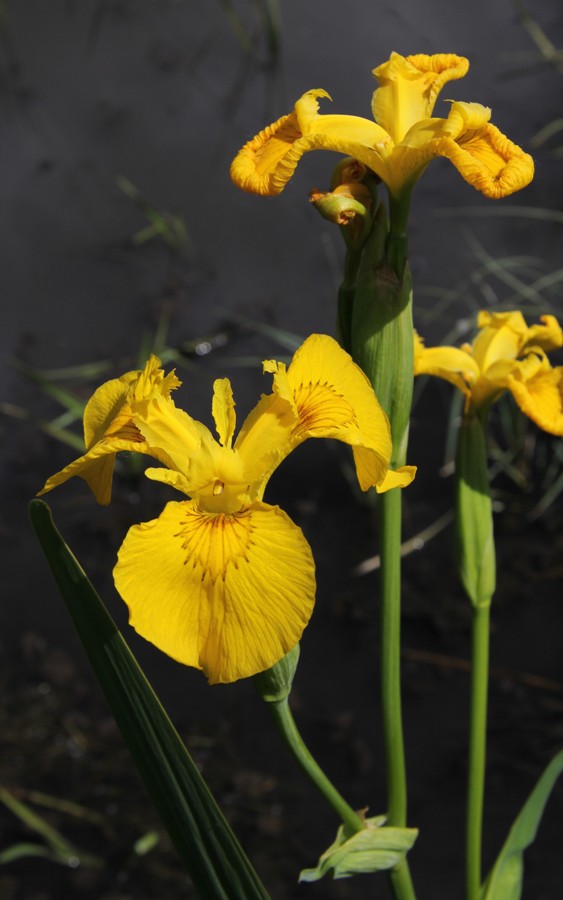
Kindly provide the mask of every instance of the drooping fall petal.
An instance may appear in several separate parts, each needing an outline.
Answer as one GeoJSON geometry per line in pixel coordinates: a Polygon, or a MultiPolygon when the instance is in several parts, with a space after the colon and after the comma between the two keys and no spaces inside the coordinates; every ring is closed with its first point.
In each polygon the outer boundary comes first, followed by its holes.
{"type": "Polygon", "coordinates": [[[140,634],[174,659],[204,671],[211,683],[228,682],[253,675],[272,666],[297,644],[312,612],[315,592],[314,564],[310,549],[300,530],[281,509],[260,503],[233,515],[202,513],[195,502],[170,502],[158,519],[131,528],[121,548],[114,574],[117,589],[129,607],[131,624],[140,634]]]}
{"type": "Polygon", "coordinates": [[[173,372],[165,376],[157,357],[151,356],[143,370],[129,372],[117,379],[113,379],[100,386],[86,405],[84,415],[84,432],[86,453],[47,480],[39,495],[46,493],[74,476],[79,476],[87,482],[97,501],[106,506],[111,500],[112,480],[116,454],[125,451],[150,454],[165,464],[168,460],[167,454],[149,446],[133,421],[132,403],[155,397],[168,398],[171,391],[181,384],[173,372]]]}
{"type": "Polygon", "coordinates": [[[563,436],[563,367],[557,367],[553,368],[548,364],[540,366],[534,375],[526,380],[521,375],[520,371],[515,371],[507,380],[507,386],[521,410],[543,430],[554,435],[563,436]]]}
{"type": "Polygon", "coordinates": [[[377,124],[361,117],[341,115],[318,115],[318,97],[331,98],[323,89],[307,91],[296,103],[292,113],[282,117],[261,131],[241,149],[233,161],[230,171],[233,182],[242,190],[266,196],[273,196],[280,193],[292,176],[302,156],[309,151],[322,149],[335,151],[359,160],[364,163],[383,178],[386,172],[385,148],[393,149],[389,135],[377,124]]]}
{"type": "Polygon", "coordinates": [[[415,376],[420,375],[434,375],[450,382],[466,395],[470,395],[470,384],[479,377],[480,369],[470,354],[464,349],[443,346],[426,348],[419,336],[415,333],[414,372],[415,376]]]}
{"type": "MultiPolygon", "coordinates": [[[[297,350],[289,367],[274,361],[264,363],[265,371],[274,374],[274,393],[264,398],[245,422],[235,446],[246,460],[256,456],[259,448],[268,453],[272,463],[276,465],[296,447],[309,438],[327,438],[339,440],[353,447],[359,483],[363,491],[373,486],[380,491],[386,483],[392,449],[389,422],[375,395],[367,377],[335,340],[325,335],[311,335],[297,350]]],[[[404,486],[412,481],[415,469],[406,466],[396,480],[404,486]]]]}

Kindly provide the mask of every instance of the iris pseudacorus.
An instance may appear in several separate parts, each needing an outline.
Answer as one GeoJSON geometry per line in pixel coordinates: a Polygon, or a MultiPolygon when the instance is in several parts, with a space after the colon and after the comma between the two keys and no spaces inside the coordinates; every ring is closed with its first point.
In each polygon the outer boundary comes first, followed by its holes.
{"type": "Polygon", "coordinates": [[[231,178],[242,190],[264,195],[278,195],[289,181],[304,152],[317,149],[332,150],[355,158],[364,164],[384,182],[392,195],[399,198],[410,190],[431,160],[437,157],[447,157],[467,182],[488,197],[501,198],[523,188],[532,180],[534,169],[532,158],[490,123],[491,110],[479,103],[452,101],[447,118],[432,116],[439,92],[447,82],[462,78],[468,72],[469,60],[453,54],[417,55],[405,56],[392,52],[390,59],[372,71],[380,85],[373,93],[372,110],[375,122],[358,116],[319,114],[319,99],[331,99],[324,89],[309,90],[297,101],[292,112],[266,127],[240,150],[231,166],[231,178]]]}
{"type": "Polygon", "coordinates": [[[541,316],[541,324],[527,325],[520,311],[493,313],[481,310],[477,322],[479,331],[472,343],[459,348],[446,346],[426,348],[419,336],[415,335],[414,375],[435,375],[452,383],[462,391],[466,398],[465,413],[485,411],[506,389],[511,393],[521,410],[542,429],[555,435],[563,435],[563,366],[552,366],[546,353],[563,346],[563,331],[553,315],[541,316]]]}
{"type": "Polygon", "coordinates": [[[164,465],[146,469],[148,478],[173,486],[187,497],[183,500],[169,502],[157,519],[131,527],[121,547],[114,573],[116,587],[130,609],[130,623],[144,637],[179,662],[203,670],[211,682],[230,682],[269,669],[297,644],[312,613],[315,596],[315,570],[311,550],[301,530],[280,507],[263,502],[265,486],[275,469],[294,448],[310,437],[335,438],[352,446],[360,488],[384,491],[411,483],[415,470],[410,466],[390,471],[391,445],[389,423],[365,375],[331,337],[314,334],[297,350],[289,367],[271,360],[264,363],[264,371],[273,375],[273,388],[248,415],[234,443],[235,405],[229,379],[215,380],[211,410],[219,440],[205,426],[175,406],[170,393],[181,384],[173,373],[165,375],[154,355],[142,371],[130,372],[99,387],[87,405],[84,418],[86,453],[47,481],[42,494],[77,474],[87,481],[99,503],[109,503],[115,454],[121,450],[146,453],[164,465]]]}

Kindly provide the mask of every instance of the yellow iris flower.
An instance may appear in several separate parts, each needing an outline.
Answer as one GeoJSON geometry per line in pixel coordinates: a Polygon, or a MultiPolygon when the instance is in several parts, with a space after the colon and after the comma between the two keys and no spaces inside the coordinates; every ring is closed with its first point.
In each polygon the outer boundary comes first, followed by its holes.
{"type": "Polygon", "coordinates": [[[296,102],[293,112],[265,128],[241,149],[231,166],[231,176],[235,184],[243,190],[264,195],[276,195],[282,191],[305,152],[316,149],[333,150],[355,158],[372,170],[387,186],[391,194],[398,197],[410,189],[433,158],[441,156],[450,159],[465,180],[488,197],[497,198],[506,196],[526,186],[534,175],[533,159],[490,123],[491,109],[476,103],[453,101],[447,118],[432,117],[438,93],[448,81],[462,78],[469,69],[468,59],[451,54],[401,56],[392,52],[390,59],[372,71],[381,86],[373,93],[372,109],[375,121],[348,115],[319,115],[318,98],[332,98],[322,89],[308,91],[296,102]]]}
{"type": "Polygon", "coordinates": [[[85,409],[86,454],[46,481],[42,494],[76,474],[86,480],[100,503],[109,503],[115,454],[121,450],[141,452],[158,459],[165,467],[146,469],[147,477],[173,486],[190,499],[168,503],[159,518],[131,528],[120,549],[113,577],[119,592],[129,607],[131,624],[143,636],[176,660],[204,671],[212,683],[229,682],[269,669],[297,644],[312,612],[316,588],[312,552],[301,531],[279,507],[262,502],[267,481],[283,459],[308,437],[335,438],[352,446],[360,487],[384,491],[411,483],[415,470],[410,466],[390,471],[391,443],[389,423],[365,375],[333,338],[314,334],[297,350],[289,367],[274,361],[264,362],[264,371],[273,374],[273,392],[264,396],[246,419],[234,443],[235,407],[229,379],[215,380],[212,407],[218,442],[206,427],[175,406],[170,394],[180,383],[173,373],[165,376],[156,357],[151,358],[142,372],[131,372],[99,387],[85,409]]]}
{"type": "Polygon", "coordinates": [[[528,327],[520,311],[498,313],[483,311],[478,316],[479,331],[471,345],[465,344],[461,348],[441,347],[425,348],[420,338],[415,334],[414,375],[435,375],[449,381],[466,395],[466,412],[486,409],[506,390],[510,391],[521,410],[542,429],[555,435],[563,435],[563,366],[552,367],[545,353],[563,346],[563,331],[553,315],[541,316],[541,323],[528,327]]]}

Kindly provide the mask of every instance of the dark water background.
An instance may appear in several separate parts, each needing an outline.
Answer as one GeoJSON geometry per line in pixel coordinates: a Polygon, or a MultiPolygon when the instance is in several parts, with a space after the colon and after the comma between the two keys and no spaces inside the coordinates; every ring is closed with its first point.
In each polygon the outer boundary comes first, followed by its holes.
{"type": "MultiPolygon", "coordinates": [[[[334,332],[334,303],[342,258],[339,235],[307,204],[308,191],[326,185],[337,156],[309,153],[282,197],[266,200],[241,194],[229,182],[228,165],[243,141],[284,113],[306,89],[324,87],[333,97],[332,111],[369,116],[374,68],[392,52],[455,52],[471,59],[469,76],[444,88],[443,99],[475,100],[492,107],[494,124],[527,149],[537,131],[561,115],[563,75],[539,56],[517,5],[504,0],[474,3],[282,1],[278,46],[271,46],[252,2],[233,2],[238,25],[220,2],[133,0],[87,2],[23,0],[2,4],[2,117],[1,216],[2,376],[4,400],[46,417],[58,409],[9,364],[13,356],[48,369],[108,358],[119,372],[134,366],[144,337],[169,315],[171,347],[225,334],[225,344],[204,357],[190,358],[181,399],[192,415],[208,419],[212,378],[231,376],[241,418],[268,386],[260,374],[259,359],[285,353],[274,340],[232,321],[233,313],[304,336],[312,331],[334,332]],[[130,238],[148,223],[141,210],[117,185],[117,176],[126,177],[155,208],[184,216],[188,241],[181,255],[157,238],[137,247],[130,238]]],[[[130,633],[109,577],[115,553],[129,524],[159,514],[163,487],[123,480],[111,509],[97,509],[82,485],[68,485],[49,498],[58,521],[196,753],[201,733],[212,747],[203,766],[275,897],[387,897],[384,877],[295,888],[295,875],[330,843],[336,824],[285,757],[249,684],[209,689],[199,673],[182,669],[130,633]]],[[[377,814],[385,805],[377,705],[376,578],[350,579],[349,572],[374,549],[370,511],[359,507],[342,471],[344,456],[321,445],[298,450],[272,481],[268,499],[282,503],[311,540],[318,566],[319,602],[306,636],[295,691],[296,712],[312,748],[353,804],[377,814]]],[[[563,163],[552,154],[558,137],[536,150],[537,176],[526,192],[497,204],[480,197],[443,159],[431,165],[415,190],[411,226],[411,259],[416,289],[416,324],[430,341],[442,339],[483,305],[517,304],[532,316],[550,306],[560,311],[563,163]],[[552,211],[536,219],[518,212],[523,205],[552,211]]],[[[504,576],[495,605],[492,664],[503,671],[492,678],[486,864],[490,862],[534,780],[563,740],[561,695],[553,685],[563,682],[560,518],[553,510],[531,526],[524,518],[533,501],[520,497],[498,514],[499,567],[504,576]],[[533,688],[514,675],[525,671],[552,680],[552,688],[533,688]]],[[[450,534],[446,532],[405,563],[405,710],[411,790],[410,819],[423,830],[411,859],[422,899],[462,897],[462,843],[467,677],[450,660],[468,658],[468,621],[451,562],[450,534]],[[445,655],[450,662],[420,663],[419,651],[445,655]]],[[[32,730],[13,736],[21,705],[55,693],[103,718],[101,701],[27,522],[26,504],[47,477],[74,454],[27,423],[1,418],[3,602],[0,608],[0,657],[6,697],[0,783],[67,794],[77,786],[21,763],[44,739],[32,730]],[[85,686],[75,697],[68,682],[85,686]]],[[[414,415],[410,460],[421,468],[407,501],[407,537],[428,525],[451,505],[451,481],[439,477],[450,393],[431,385],[414,415]]],[[[0,869],[0,898],[157,897],[127,863],[111,861],[121,882],[90,883],[41,861],[0,869]]],[[[528,863],[525,899],[559,897],[563,798],[559,787],[528,863]]],[[[563,13],[554,0],[541,0],[529,9],[556,46],[563,47],[563,13]]],[[[64,708],[55,704],[48,717],[54,744],[64,729],[64,708]]],[[[8,842],[17,838],[9,814],[0,811],[8,842]]],[[[95,804],[95,783],[80,802],[95,804]]],[[[184,884],[165,896],[190,896],[184,884]]]]}

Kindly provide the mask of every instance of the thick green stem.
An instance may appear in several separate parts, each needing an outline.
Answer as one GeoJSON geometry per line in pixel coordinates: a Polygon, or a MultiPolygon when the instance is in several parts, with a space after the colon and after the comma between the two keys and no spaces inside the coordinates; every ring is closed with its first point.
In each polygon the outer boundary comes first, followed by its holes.
{"type": "Polygon", "coordinates": [[[304,743],[293,718],[287,699],[276,702],[267,703],[268,707],[279,731],[294,757],[310,779],[350,831],[354,833],[361,831],[365,828],[365,823],[361,816],[349,806],[326,776],[304,743]]]}
{"type": "Polygon", "coordinates": [[[404,270],[408,257],[408,234],[407,229],[410,204],[410,193],[398,199],[389,193],[389,233],[387,239],[385,256],[388,263],[394,270],[398,277],[402,280],[404,270]]]}
{"type": "Polygon", "coordinates": [[[481,882],[481,863],[482,829],[485,779],[489,647],[490,604],[473,608],[472,631],[472,660],[469,755],[467,802],[466,845],[466,900],[478,900],[481,882]]]}
{"type": "MultiPolygon", "coordinates": [[[[352,355],[368,376],[379,400],[389,418],[393,445],[391,467],[395,468],[405,463],[413,385],[413,362],[412,287],[407,258],[407,225],[409,198],[396,199],[390,196],[388,222],[381,206],[375,218],[371,236],[366,242],[358,275],[352,320],[351,339],[352,355]]],[[[394,489],[379,496],[380,551],[381,563],[381,673],[382,711],[388,790],[387,821],[390,826],[405,827],[407,818],[407,793],[402,720],[400,671],[401,583],[401,491],[394,489]]],[[[415,896],[407,864],[406,859],[389,874],[396,900],[410,900],[415,896]]]]}

